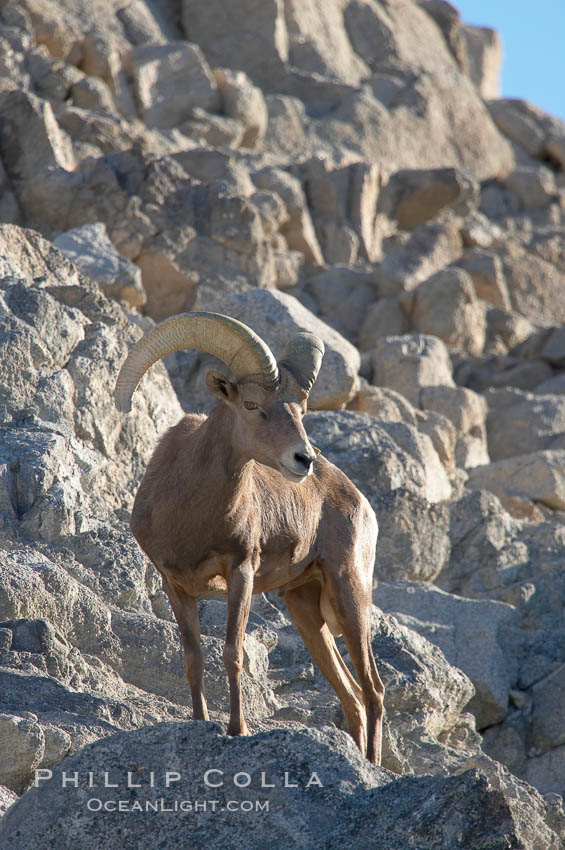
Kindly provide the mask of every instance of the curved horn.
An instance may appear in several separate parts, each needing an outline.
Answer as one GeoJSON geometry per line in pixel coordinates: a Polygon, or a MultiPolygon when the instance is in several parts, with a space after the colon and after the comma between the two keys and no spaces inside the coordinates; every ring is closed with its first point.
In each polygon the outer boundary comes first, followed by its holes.
{"type": "Polygon", "coordinates": [[[325,350],[324,342],[321,338],[311,333],[304,332],[296,334],[287,347],[282,363],[288,367],[299,384],[309,393],[314,385],[320,369],[325,350]]]}
{"type": "Polygon", "coordinates": [[[140,339],[131,350],[122,366],[116,382],[114,396],[116,405],[119,410],[127,412],[131,409],[131,398],[141,378],[150,366],[166,355],[182,349],[196,349],[216,356],[230,368],[238,380],[252,374],[260,375],[268,385],[276,386],[279,379],[278,367],[274,356],[264,341],[242,322],[221,314],[202,312],[180,314],[166,319],[140,339]]]}

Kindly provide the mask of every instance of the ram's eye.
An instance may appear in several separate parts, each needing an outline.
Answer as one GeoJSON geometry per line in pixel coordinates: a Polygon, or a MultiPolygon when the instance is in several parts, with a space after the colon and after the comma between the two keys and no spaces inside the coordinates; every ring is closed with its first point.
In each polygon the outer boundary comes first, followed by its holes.
{"type": "Polygon", "coordinates": [[[248,410],[255,410],[259,407],[256,403],[249,401],[245,401],[244,403],[244,407],[248,410]]]}

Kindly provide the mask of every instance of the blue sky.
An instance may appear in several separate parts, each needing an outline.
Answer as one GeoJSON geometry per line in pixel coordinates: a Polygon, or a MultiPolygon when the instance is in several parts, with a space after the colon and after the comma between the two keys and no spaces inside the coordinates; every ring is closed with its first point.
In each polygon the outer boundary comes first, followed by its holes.
{"type": "Polygon", "coordinates": [[[565,0],[481,0],[450,0],[460,11],[462,20],[466,23],[495,28],[502,37],[504,52],[501,81],[502,95],[506,97],[519,97],[531,101],[548,112],[565,120],[565,0]]]}

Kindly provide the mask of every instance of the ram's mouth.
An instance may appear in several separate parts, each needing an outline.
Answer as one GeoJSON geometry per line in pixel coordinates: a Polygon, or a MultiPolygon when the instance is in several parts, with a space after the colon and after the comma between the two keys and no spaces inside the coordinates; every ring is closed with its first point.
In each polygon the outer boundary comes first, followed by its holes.
{"type": "Polygon", "coordinates": [[[279,462],[279,468],[282,475],[288,480],[294,483],[300,483],[308,477],[308,473],[297,474],[289,469],[283,464],[279,462]]]}

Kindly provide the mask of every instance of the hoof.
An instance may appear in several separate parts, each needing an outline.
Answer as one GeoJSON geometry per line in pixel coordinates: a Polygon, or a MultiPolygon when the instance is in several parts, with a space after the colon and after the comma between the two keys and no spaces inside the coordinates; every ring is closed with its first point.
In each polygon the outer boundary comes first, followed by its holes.
{"type": "Polygon", "coordinates": [[[242,724],[238,726],[232,726],[231,723],[228,727],[227,732],[228,735],[233,737],[238,736],[247,736],[250,734],[246,724],[242,724]]]}

